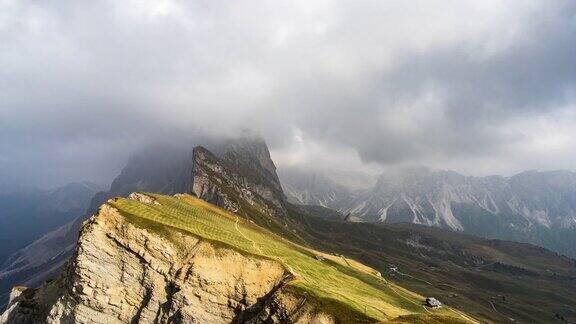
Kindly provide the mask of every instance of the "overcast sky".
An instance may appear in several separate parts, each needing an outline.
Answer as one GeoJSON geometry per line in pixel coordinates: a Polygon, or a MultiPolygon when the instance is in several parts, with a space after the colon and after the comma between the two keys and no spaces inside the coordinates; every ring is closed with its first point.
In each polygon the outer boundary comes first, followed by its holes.
{"type": "Polygon", "coordinates": [[[356,1],[307,0],[287,1],[187,1],[167,0],[52,1],[0,0],[0,182],[19,181],[26,184],[55,185],[74,180],[94,180],[104,184],[117,174],[130,153],[153,141],[186,141],[197,134],[230,135],[246,128],[264,135],[279,166],[303,165],[374,170],[416,164],[454,170],[473,175],[508,174],[527,169],[576,169],[576,1],[492,1],[488,0],[356,1]]]}

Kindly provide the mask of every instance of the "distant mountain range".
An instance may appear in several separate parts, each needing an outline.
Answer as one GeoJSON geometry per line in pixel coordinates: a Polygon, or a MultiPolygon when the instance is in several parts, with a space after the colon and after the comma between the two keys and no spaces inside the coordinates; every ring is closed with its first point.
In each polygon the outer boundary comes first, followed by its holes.
{"type": "Polygon", "coordinates": [[[381,175],[372,187],[359,189],[344,185],[334,180],[334,176],[319,173],[282,177],[282,182],[289,200],[303,204],[319,205],[335,209],[344,214],[350,214],[352,220],[368,222],[398,223],[403,222],[433,226],[490,238],[497,238],[537,244],[572,257],[576,257],[576,173],[568,171],[554,171],[546,172],[528,171],[509,177],[496,176],[478,177],[466,176],[450,171],[431,170],[426,168],[412,168],[381,175]]]}
{"type": "MultiPolygon", "coordinates": [[[[279,174],[285,194],[290,202],[303,205],[315,205],[330,208],[345,214],[360,200],[366,195],[367,191],[375,185],[377,178],[360,172],[312,171],[301,169],[288,168],[279,170],[279,174]]],[[[361,221],[359,217],[355,217],[355,221],[361,221]]]]}

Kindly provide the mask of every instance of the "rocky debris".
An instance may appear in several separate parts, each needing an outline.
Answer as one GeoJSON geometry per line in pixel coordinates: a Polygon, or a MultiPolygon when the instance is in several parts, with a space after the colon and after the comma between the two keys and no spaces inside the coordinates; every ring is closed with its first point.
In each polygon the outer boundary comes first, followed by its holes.
{"type": "Polygon", "coordinates": [[[351,213],[349,212],[345,215],[344,220],[346,222],[351,222],[351,213]]]}
{"type": "MultiPolygon", "coordinates": [[[[177,231],[161,234],[131,223],[113,207],[105,204],[99,209],[98,213],[83,225],[75,254],[60,277],[36,289],[18,288],[14,293],[8,308],[2,315],[0,323],[137,323],[219,323],[242,322],[258,323],[265,322],[331,323],[335,320],[327,314],[317,314],[313,306],[308,304],[305,298],[287,292],[283,289],[292,276],[280,263],[259,257],[247,255],[227,247],[218,246],[194,236],[177,231]]],[[[141,194],[134,194],[131,198],[148,201],[151,197],[141,194]]]]}
{"type": "Polygon", "coordinates": [[[22,286],[16,286],[12,288],[9,298],[9,305],[14,303],[27,288],[22,286]]]}

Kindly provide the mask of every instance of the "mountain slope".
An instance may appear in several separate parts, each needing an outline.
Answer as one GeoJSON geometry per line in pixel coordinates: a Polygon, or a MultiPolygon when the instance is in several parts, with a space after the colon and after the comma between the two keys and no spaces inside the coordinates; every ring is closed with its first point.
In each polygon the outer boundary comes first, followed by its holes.
{"type": "Polygon", "coordinates": [[[299,235],[312,246],[355,258],[381,272],[386,279],[394,281],[420,294],[439,298],[443,303],[456,307],[482,321],[500,323],[513,321],[531,323],[553,323],[558,321],[557,314],[570,322],[576,319],[576,261],[533,245],[499,240],[489,240],[432,227],[405,223],[397,224],[352,223],[341,221],[332,221],[304,213],[299,206],[291,206],[289,212],[289,217],[293,218],[299,235]]]}
{"type": "Polygon", "coordinates": [[[115,199],[100,208],[99,212],[83,227],[77,250],[65,273],[60,278],[36,290],[20,289],[20,295],[12,301],[9,311],[2,315],[3,321],[30,320],[49,322],[136,322],[200,322],[221,323],[234,321],[247,322],[296,322],[325,323],[347,322],[351,323],[372,322],[396,318],[402,315],[418,316],[433,312],[437,320],[448,322],[459,322],[457,318],[468,318],[465,314],[446,308],[426,311],[423,306],[424,298],[386,281],[376,275],[375,271],[355,263],[350,266],[327,257],[321,261],[314,257],[321,253],[291,243],[201,200],[185,195],[170,196],[136,194],[130,199],[115,199]],[[240,262],[244,267],[233,267],[240,262]]]}
{"type": "Polygon", "coordinates": [[[202,199],[222,207],[229,211],[236,213],[264,227],[290,238],[295,238],[286,221],[285,198],[276,177],[264,177],[258,164],[250,166],[244,166],[230,161],[225,157],[220,159],[203,147],[196,147],[193,151],[193,170],[192,193],[202,199]]]}
{"type": "Polygon", "coordinates": [[[3,208],[0,214],[0,225],[2,229],[2,234],[0,240],[0,251],[12,252],[0,265],[0,308],[4,308],[10,289],[16,284],[25,282],[32,286],[42,283],[44,279],[58,272],[65,260],[70,243],[77,237],[77,230],[71,229],[75,218],[84,213],[98,187],[88,183],[73,183],[53,190],[6,192],[0,195],[0,202],[3,208]],[[67,239],[67,233],[74,233],[71,239],[67,239]],[[37,269],[36,265],[43,265],[43,269],[37,269]],[[17,247],[23,246],[20,250],[13,251],[17,247]]]}

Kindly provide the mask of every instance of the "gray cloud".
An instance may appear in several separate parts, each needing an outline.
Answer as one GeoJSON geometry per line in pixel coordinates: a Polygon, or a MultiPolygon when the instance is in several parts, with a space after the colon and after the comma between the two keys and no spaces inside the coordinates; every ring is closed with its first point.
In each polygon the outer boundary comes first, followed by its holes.
{"type": "Polygon", "coordinates": [[[569,1],[502,2],[498,1],[298,1],[282,4],[272,1],[241,2],[151,0],[143,1],[55,1],[0,1],[0,178],[47,185],[82,179],[109,181],[131,153],[149,143],[161,141],[186,142],[195,137],[230,135],[247,128],[263,134],[272,147],[274,156],[282,166],[315,162],[334,168],[350,167],[372,169],[407,164],[424,164],[471,173],[507,173],[530,168],[572,168],[576,160],[576,112],[575,90],[576,74],[576,6],[569,1]]]}

